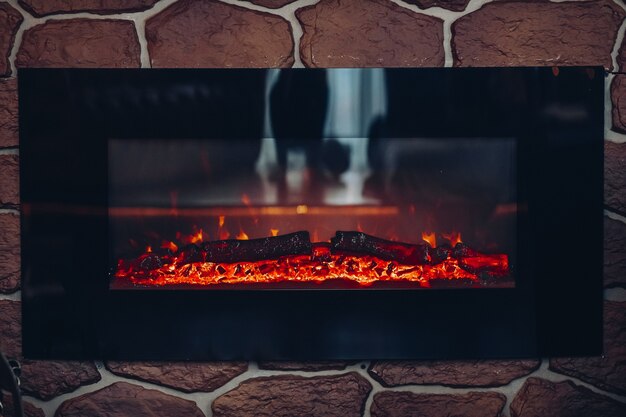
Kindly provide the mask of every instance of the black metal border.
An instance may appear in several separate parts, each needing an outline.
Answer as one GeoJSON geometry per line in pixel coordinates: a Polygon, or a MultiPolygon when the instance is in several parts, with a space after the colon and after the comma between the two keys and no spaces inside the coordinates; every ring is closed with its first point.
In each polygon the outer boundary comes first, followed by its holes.
{"type": "Polygon", "coordinates": [[[518,140],[520,205],[517,280],[516,289],[416,290],[108,291],[106,138],[177,137],[258,137],[262,110],[260,98],[265,70],[141,70],[19,69],[20,157],[22,220],[23,351],[26,358],[87,358],[165,360],[266,359],[297,360],[356,359],[497,358],[600,354],[602,345],[602,216],[604,72],[602,68],[390,69],[386,71],[390,92],[395,107],[385,133],[394,136],[513,137],[518,140]],[[184,87],[198,82],[208,86],[200,96],[186,95],[184,87]]]}

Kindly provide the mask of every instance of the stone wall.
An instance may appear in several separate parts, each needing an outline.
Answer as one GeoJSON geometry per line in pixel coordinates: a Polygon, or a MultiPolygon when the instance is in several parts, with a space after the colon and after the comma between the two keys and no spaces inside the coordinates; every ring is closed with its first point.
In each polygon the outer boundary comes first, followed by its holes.
{"type": "Polygon", "coordinates": [[[16,67],[269,67],[468,66],[601,65],[611,72],[606,80],[607,101],[605,137],[605,355],[594,358],[545,358],[534,360],[447,362],[271,363],[160,363],[23,361],[22,383],[28,416],[100,415],[105,416],[402,416],[502,416],[521,417],[564,416],[626,416],[626,76],[617,72],[626,69],[626,7],[621,0],[566,1],[452,0],[117,0],[0,0],[0,349],[10,356],[20,357],[19,209],[16,67]]]}

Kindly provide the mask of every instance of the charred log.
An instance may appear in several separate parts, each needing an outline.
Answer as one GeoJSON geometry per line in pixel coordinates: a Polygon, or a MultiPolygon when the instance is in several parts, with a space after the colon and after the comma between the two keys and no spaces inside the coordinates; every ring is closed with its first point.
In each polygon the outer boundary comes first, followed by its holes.
{"type": "Polygon", "coordinates": [[[424,244],[411,244],[391,241],[371,236],[361,232],[353,232],[337,231],[335,236],[331,240],[331,246],[334,251],[339,251],[350,252],[360,254],[369,254],[385,260],[394,261],[404,264],[413,265],[425,265],[431,263],[429,251],[430,247],[424,244]]]}
{"type": "Polygon", "coordinates": [[[256,261],[276,259],[282,256],[311,254],[312,248],[308,231],[302,231],[279,236],[248,240],[225,240],[205,242],[202,247],[205,252],[205,259],[208,262],[221,263],[230,263],[248,261],[256,261]]]}

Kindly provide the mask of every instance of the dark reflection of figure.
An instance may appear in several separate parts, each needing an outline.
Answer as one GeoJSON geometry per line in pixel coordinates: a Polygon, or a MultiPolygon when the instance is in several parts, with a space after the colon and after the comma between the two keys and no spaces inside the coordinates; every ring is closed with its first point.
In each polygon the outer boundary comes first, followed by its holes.
{"type": "Polygon", "coordinates": [[[286,195],[286,185],[284,175],[287,165],[287,153],[291,150],[303,150],[306,157],[306,167],[310,172],[312,184],[309,191],[313,192],[317,188],[315,182],[319,179],[317,174],[319,170],[322,148],[323,131],[328,105],[328,87],[325,69],[309,70],[296,70],[281,70],[279,77],[271,92],[270,99],[270,115],[272,127],[276,143],[278,161],[281,171],[281,177],[279,181],[279,198],[284,202],[286,195]]]}

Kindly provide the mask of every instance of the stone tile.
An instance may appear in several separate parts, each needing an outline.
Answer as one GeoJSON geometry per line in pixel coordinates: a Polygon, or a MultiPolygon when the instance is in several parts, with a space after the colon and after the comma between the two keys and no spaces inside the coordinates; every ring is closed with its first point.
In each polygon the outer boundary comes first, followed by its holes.
{"type": "Polygon", "coordinates": [[[505,385],[518,378],[528,375],[537,369],[540,364],[539,360],[480,360],[475,361],[435,361],[375,362],[370,366],[369,373],[382,384],[389,387],[413,384],[424,385],[442,385],[456,387],[491,387],[505,385]]]}
{"type": "Polygon", "coordinates": [[[0,208],[16,208],[19,204],[19,159],[17,155],[7,154],[3,155],[0,155],[0,208]]]}
{"type": "Polygon", "coordinates": [[[236,388],[215,399],[212,405],[213,417],[240,417],[244,416],[259,417],[319,416],[330,417],[360,417],[363,413],[367,397],[372,388],[370,383],[356,373],[347,373],[342,375],[307,377],[284,375],[250,379],[243,382],[236,388]]]}
{"type": "Polygon", "coordinates": [[[0,148],[5,147],[12,147],[18,145],[18,108],[17,85],[17,78],[8,78],[6,79],[0,79],[0,148]]]}
{"type": "Polygon", "coordinates": [[[604,173],[604,204],[625,214],[626,212],[626,143],[622,144],[616,144],[605,140],[604,173]]]}
{"type": "Polygon", "coordinates": [[[608,397],[595,393],[584,387],[576,385],[571,381],[565,381],[556,383],[542,379],[531,377],[526,381],[513,400],[510,406],[511,417],[621,417],[626,415],[626,404],[620,403],[608,397]]]}
{"type": "Polygon", "coordinates": [[[12,213],[2,213],[0,216],[0,293],[11,293],[17,291],[20,287],[20,219],[19,215],[12,213]]]}
{"type": "Polygon", "coordinates": [[[1,2],[0,5],[0,77],[11,75],[11,69],[9,59],[17,31],[23,20],[22,15],[15,9],[6,2],[1,2]]]}
{"type": "Polygon", "coordinates": [[[426,9],[432,7],[438,7],[454,11],[464,11],[470,0],[402,0],[407,3],[416,5],[422,9],[426,9]]]}
{"type": "Polygon", "coordinates": [[[506,402],[506,396],[493,392],[485,392],[481,393],[475,392],[464,394],[418,394],[407,392],[384,391],[374,395],[373,402],[370,410],[372,417],[411,417],[415,416],[436,417],[460,416],[467,417],[500,417],[506,402]]]}
{"type": "Polygon", "coordinates": [[[580,2],[574,1],[556,3],[545,0],[529,1],[499,1],[486,4],[476,11],[462,17],[452,25],[452,50],[456,66],[527,66],[578,65],[602,65],[608,69],[612,69],[611,52],[616,39],[618,29],[626,14],[623,9],[610,0],[600,0],[580,2]]]}
{"type": "Polygon", "coordinates": [[[626,302],[616,302],[606,301],[604,309],[604,342],[603,355],[599,357],[577,358],[556,358],[550,360],[550,369],[556,372],[577,378],[605,390],[617,393],[626,396],[626,302]]]}
{"type": "Polygon", "coordinates": [[[130,21],[105,19],[99,20],[78,18],[66,20],[50,20],[25,31],[16,59],[16,66],[21,67],[66,67],[89,68],[111,68],[140,67],[140,47],[134,24],[130,21]]]}
{"type": "Polygon", "coordinates": [[[618,286],[626,287],[626,226],[623,222],[605,217],[604,224],[604,287],[616,287],[618,286]]]}
{"type": "Polygon", "coordinates": [[[295,2],[297,0],[244,0],[251,3],[261,6],[269,8],[276,9],[284,6],[291,3],[295,2]]]}
{"type": "Polygon", "coordinates": [[[303,63],[308,67],[438,67],[444,65],[443,32],[443,23],[440,19],[416,13],[385,0],[372,0],[365,2],[358,0],[322,0],[317,4],[297,10],[296,15],[302,26],[304,31],[300,44],[300,53],[303,63]]]}
{"type": "Polygon", "coordinates": [[[9,300],[0,300],[0,351],[2,351],[4,355],[10,358],[17,359],[21,358],[21,302],[9,300]]]}
{"type": "Polygon", "coordinates": [[[117,375],[149,382],[173,388],[185,392],[194,392],[198,391],[207,392],[213,391],[247,370],[249,365],[245,362],[220,362],[204,363],[138,362],[107,362],[106,366],[108,370],[117,375]]]}
{"type": "Polygon", "coordinates": [[[276,15],[255,11],[213,0],[182,0],[173,4],[146,22],[146,34],[152,67],[289,67],[294,63],[293,52],[294,45],[290,27],[287,21],[276,15]]]}
{"type": "Polygon", "coordinates": [[[62,361],[22,360],[21,388],[24,393],[43,400],[49,400],[60,395],[74,391],[80,387],[98,382],[102,378],[94,364],[90,362],[78,361],[62,361]]]}
{"type": "Polygon", "coordinates": [[[102,389],[69,399],[62,403],[55,413],[55,417],[68,417],[89,416],[112,417],[167,417],[174,416],[197,417],[204,417],[204,415],[194,402],[170,395],[154,390],[123,382],[117,382],[102,389]]]}
{"type": "Polygon", "coordinates": [[[122,1],[116,0],[74,0],[70,1],[64,0],[19,0],[20,5],[31,14],[38,17],[55,14],[87,12],[104,15],[109,14],[135,12],[149,9],[160,0],[126,0],[122,1]]]}
{"type": "Polygon", "coordinates": [[[610,90],[612,105],[612,129],[622,133],[626,133],[626,75],[615,75],[615,76],[611,84],[610,90]]]}
{"type": "Polygon", "coordinates": [[[327,370],[344,370],[351,362],[337,361],[313,362],[274,361],[268,361],[266,362],[259,362],[257,366],[261,369],[289,371],[298,371],[313,372],[327,370]]]}

